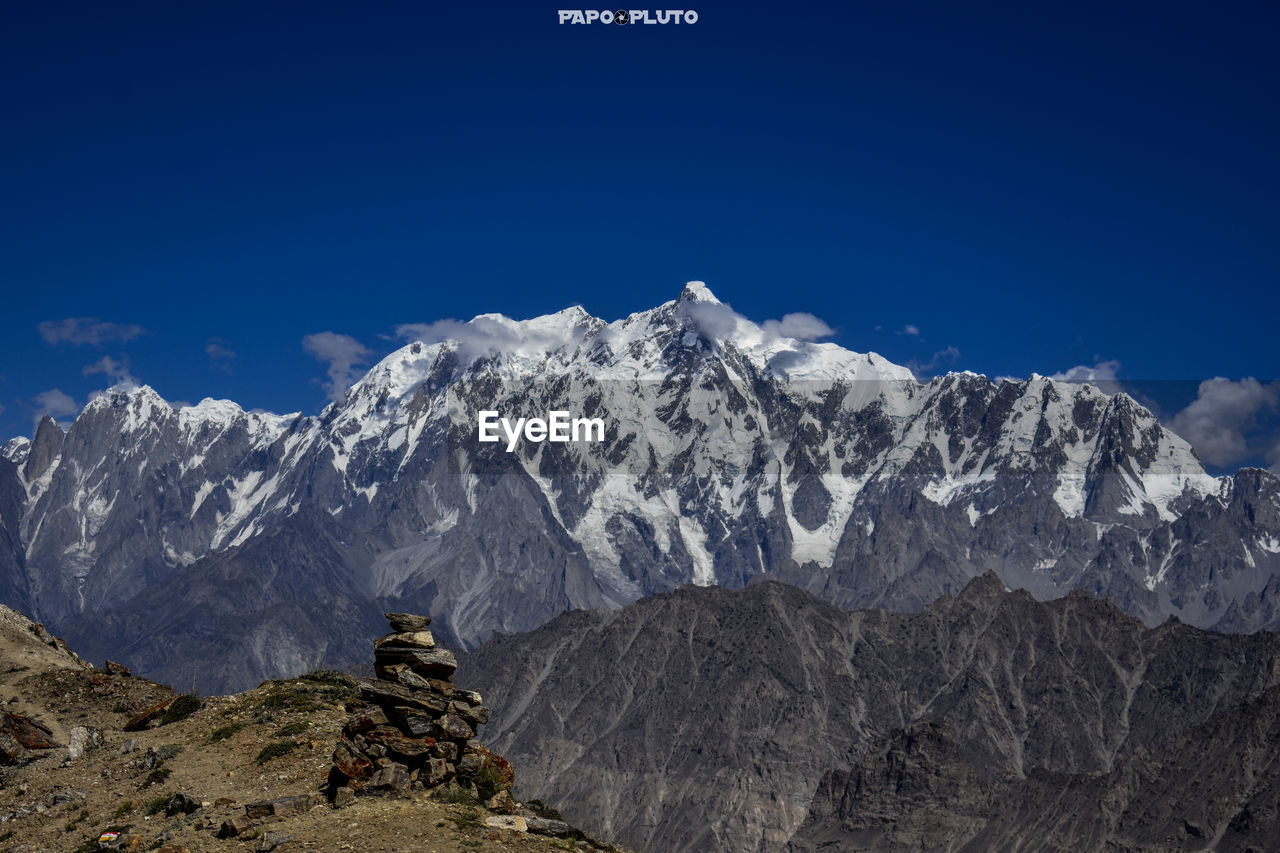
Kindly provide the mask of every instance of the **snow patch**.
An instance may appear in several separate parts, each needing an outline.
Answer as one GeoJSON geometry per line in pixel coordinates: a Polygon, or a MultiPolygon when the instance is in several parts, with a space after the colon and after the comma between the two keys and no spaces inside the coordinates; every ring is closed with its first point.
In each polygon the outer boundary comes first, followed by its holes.
{"type": "Polygon", "coordinates": [[[692,583],[699,586],[709,586],[715,583],[714,567],[712,557],[706,549],[706,534],[693,520],[682,515],[678,520],[679,530],[686,549],[692,560],[692,568],[693,572],[692,583]]]}

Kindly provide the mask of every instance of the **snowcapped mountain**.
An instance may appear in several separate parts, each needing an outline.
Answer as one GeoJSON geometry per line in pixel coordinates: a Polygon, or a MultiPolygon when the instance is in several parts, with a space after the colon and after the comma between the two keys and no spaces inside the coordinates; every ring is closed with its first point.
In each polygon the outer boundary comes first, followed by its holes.
{"type": "Polygon", "coordinates": [[[881,357],[792,338],[805,324],[794,318],[758,325],[736,314],[699,283],[690,283],[677,300],[608,324],[578,308],[520,322],[495,314],[420,329],[424,337],[390,354],[317,417],[249,413],[224,400],[175,409],[149,388],[115,388],[91,402],[65,434],[51,419],[0,452],[0,574],[12,603],[35,612],[89,652],[111,651],[160,676],[198,674],[210,689],[234,687],[308,663],[341,663],[381,604],[433,613],[446,637],[470,646],[493,632],[531,629],[567,608],[615,606],[690,582],[739,587],[764,574],[797,584],[838,605],[915,609],[988,570],[1044,599],[1078,587],[1103,595],[1150,623],[1174,614],[1188,623],[1242,630],[1279,626],[1280,482],[1261,470],[1211,478],[1186,444],[1129,397],[1040,377],[1014,383],[958,372],[923,383],[881,357]],[[481,410],[530,419],[557,410],[604,421],[604,442],[480,442],[476,431],[481,410]],[[302,637],[290,646],[272,631],[289,613],[302,637]],[[175,613],[168,626],[143,631],[142,614],[175,613]]]}

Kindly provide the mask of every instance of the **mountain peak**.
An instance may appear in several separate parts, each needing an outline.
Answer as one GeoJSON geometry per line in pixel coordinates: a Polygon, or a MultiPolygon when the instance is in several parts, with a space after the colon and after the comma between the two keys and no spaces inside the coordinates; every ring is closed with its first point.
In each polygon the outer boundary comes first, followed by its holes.
{"type": "Polygon", "coordinates": [[[721,303],[703,281],[688,281],[680,294],[678,302],[695,302],[717,304],[721,303]]]}
{"type": "Polygon", "coordinates": [[[994,599],[1003,596],[1008,590],[1002,579],[993,571],[989,569],[968,581],[958,596],[957,600],[970,602],[985,599],[994,599]]]}
{"type": "Polygon", "coordinates": [[[39,478],[49,467],[53,460],[61,451],[65,433],[53,418],[46,414],[41,418],[27,456],[24,472],[29,481],[39,478]]]}

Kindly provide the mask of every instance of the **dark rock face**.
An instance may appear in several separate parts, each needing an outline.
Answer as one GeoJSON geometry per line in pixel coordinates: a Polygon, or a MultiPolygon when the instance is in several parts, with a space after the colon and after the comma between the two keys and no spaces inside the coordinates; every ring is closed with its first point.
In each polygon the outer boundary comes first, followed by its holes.
{"type": "Polygon", "coordinates": [[[39,423],[26,458],[24,469],[24,476],[27,481],[38,480],[48,469],[61,452],[65,434],[52,417],[45,415],[39,423]]]}
{"type": "Polygon", "coordinates": [[[25,555],[20,534],[20,527],[26,494],[16,466],[8,459],[0,455],[0,590],[4,590],[4,603],[24,612],[31,612],[31,604],[25,566],[25,555]]]}
{"type": "Polygon", "coordinates": [[[1273,761],[1280,734],[1280,689],[1271,688],[1257,698],[1126,757],[1104,775],[1035,772],[1023,778],[986,779],[964,754],[949,727],[933,720],[898,733],[848,771],[831,771],[821,781],[806,821],[785,849],[790,853],[922,849],[981,851],[1004,849],[1078,850],[1113,849],[1144,851],[1268,850],[1280,835],[1280,773],[1273,761]]]}
{"type": "Polygon", "coordinates": [[[115,388],[92,401],[64,434],[52,420],[0,449],[0,595],[44,621],[80,648],[121,660],[147,676],[212,690],[237,689],[317,663],[339,666],[357,662],[384,609],[432,613],[441,640],[468,649],[495,631],[526,631],[571,608],[610,608],[691,582],[739,588],[762,575],[795,584],[839,606],[917,610],[988,570],[1044,599],[1078,588],[1108,596],[1127,612],[1155,625],[1171,614],[1193,625],[1247,631],[1276,624],[1274,581],[1280,574],[1280,482],[1263,471],[1209,478],[1187,445],[1129,398],[1041,377],[999,384],[973,374],[953,374],[922,384],[878,356],[778,338],[733,316],[704,289],[689,288],[677,300],[609,325],[576,309],[521,323],[496,323],[511,344],[480,348],[462,341],[410,344],[387,357],[317,418],[245,412],[225,400],[174,409],[150,388],[115,388]],[[480,443],[475,422],[481,409],[523,418],[560,410],[604,421],[603,443],[480,443]],[[297,623],[276,631],[273,607],[297,623]],[[175,614],[140,631],[154,613],[175,614]],[[335,608],[351,618],[315,618],[335,608]],[[209,641],[221,633],[231,655],[209,641]]]}
{"type": "Polygon", "coordinates": [[[174,684],[190,684],[193,679],[207,692],[229,692],[274,673],[299,673],[318,668],[343,666],[367,657],[368,643],[383,623],[379,609],[360,589],[350,555],[364,544],[325,513],[302,512],[282,522],[269,533],[194,566],[183,567],[125,604],[97,614],[86,614],[65,624],[73,646],[98,659],[123,656],[135,672],[144,672],[174,684]],[[122,654],[118,638],[151,636],[155,633],[173,641],[127,646],[122,654]],[[302,555],[308,558],[303,572],[295,561],[302,555]]]}
{"type": "Polygon", "coordinates": [[[1085,592],[1042,603],[987,573],[917,614],[844,613],[794,588],[765,581],[738,592],[688,587],[607,613],[568,613],[530,634],[495,637],[460,661],[460,673],[488,696],[496,713],[485,733],[488,741],[522,767],[522,793],[556,803],[570,820],[645,850],[708,851],[826,850],[947,848],[951,838],[989,849],[1098,849],[1102,839],[1158,845],[1164,831],[1185,817],[1210,839],[1240,823],[1242,805],[1249,802],[1260,839],[1277,814],[1280,771],[1263,758],[1280,747],[1268,715],[1280,692],[1280,636],[1218,635],[1173,622],[1152,629],[1085,592]],[[1167,773],[1175,768],[1219,781],[1202,789],[1167,773]],[[1255,750],[1251,774],[1240,775],[1237,740],[1255,750]],[[1139,807],[1160,816],[1124,815],[1139,807]]]}

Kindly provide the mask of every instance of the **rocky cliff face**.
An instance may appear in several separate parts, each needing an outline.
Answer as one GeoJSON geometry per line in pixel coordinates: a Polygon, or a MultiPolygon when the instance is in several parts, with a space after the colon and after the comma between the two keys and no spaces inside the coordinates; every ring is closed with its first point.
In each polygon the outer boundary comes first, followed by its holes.
{"type": "Polygon", "coordinates": [[[417,341],[391,354],[317,417],[248,413],[226,400],[174,408],[149,388],[116,388],[92,401],[65,433],[52,421],[3,447],[0,487],[19,508],[0,507],[0,578],[5,599],[28,607],[78,645],[132,658],[148,674],[185,684],[191,676],[168,661],[195,661],[204,690],[234,689],[280,673],[297,656],[272,628],[283,589],[303,612],[342,608],[355,618],[322,621],[311,638],[332,666],[357,660],[353,626],[367,639],[380,608],[432,613],[442,640],[471,647],[493,631],[528,630],[570,608],[611,608],[688,582],[740,587],[760,575],[786,580],[845,608],[873,606],[912,611],[988,570],[1044,599],[1077,587],[1104,594],[1152,625],[1172,613],[1188,623],[1245,631],[1276,624],[1272,587],[1280,570],[1280,484],[1264,471],[1217,479],[1207,476],[1188,446],[1128,397],[1042,378],[997,383],[973,374],[952,374],[923,384],[878,356],[784,337],[774,326],[750,324],[695,283],[672,302],[609,324],[576,309],[521,322],[490,314],[457,326],[446,340],[417,341]],[[599,443],[480,443],[476,423],[482,409],[515,419],[560,410],[604,420],[607,440],[599,443]],[[174,611],[218,631],[208,614],[234,604],[237,652],[224,664],[206,654],[211,634],[177,618],[141,634],[137,613],[174,611]]]}
{"type": "Polygon", "coordinates": [[[17,466],[0,455],[0,590],[5,590],[5,596],[11,606],[21,609],[31,605],[20,530],[25,494],[17,466]]]}
{"type": "Polygon", "coordinates": [[[1136,750],[1104,775],[1034,772],[1024,777],[987,778],[958,745],[953,729],[934,719],[895,733],[850,769],[829,772],[821,781],[806,820],[785,849],[789,853],[923,849],[974,851],[1026,849],[1062,851],[1112,849],[1139,851],[1269,850],[1280,835],[1280,774],[1273,757],[1280,738],[1280,689],[1273,688],[1241,706],[1212,716],[1208,722],[1160,739],[1152,748],[1136,750]]]}
{"type": "Polygon", "coordinates": [[[524,768],[525,792],[561,804],[568,818],[647,850],[696,851],[852,850],[948,847],[971,841],[974,849],[1011,849],[1016,841],[1041,849],[1092,849],[1108,838],[1160,845],[1167,833],[1193,847],[1216,837],[1264,838],[1280,806],[1274,711],[1280,683],[1280,636],[1212,634],[1172,621],[1153,629],[1085,592],[1042,603],[987,574],[915,615],[840,611],[792,587],[764,581],[737,592],[689,587],[611,612],[565,614],[530,634],[495,637],[461,661],[462,673],[497,709],[487,732],[490,744],[524,768]]]}

